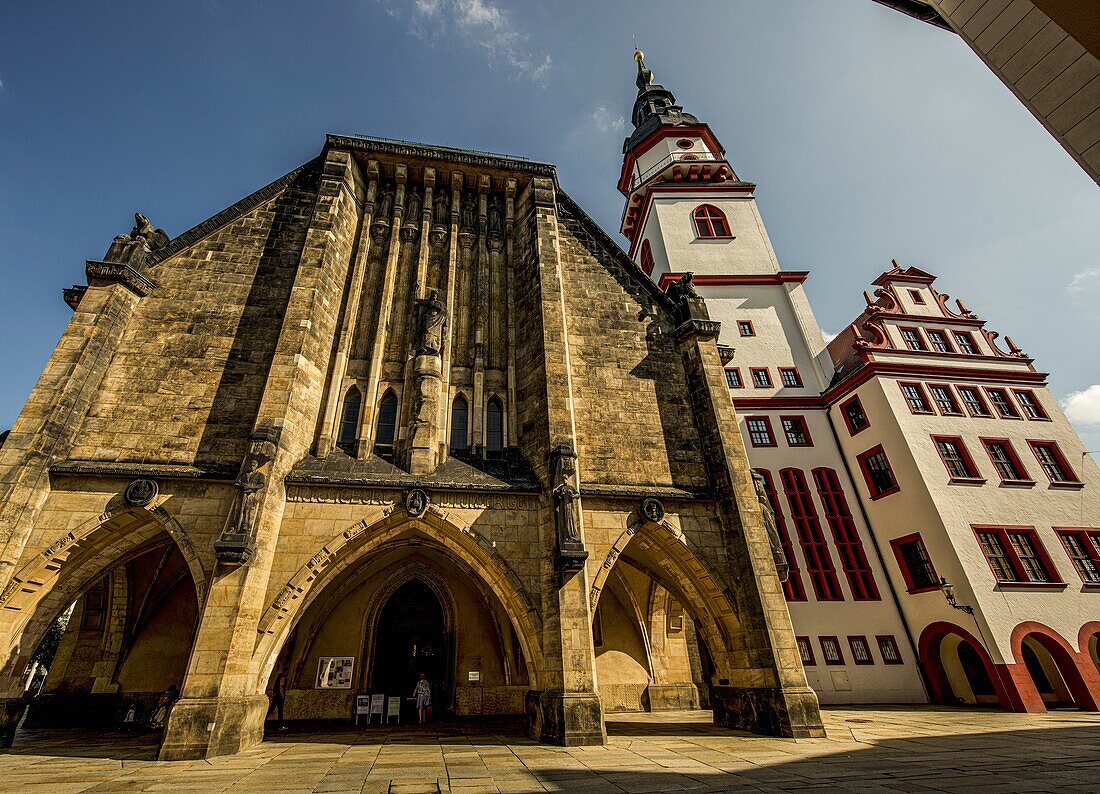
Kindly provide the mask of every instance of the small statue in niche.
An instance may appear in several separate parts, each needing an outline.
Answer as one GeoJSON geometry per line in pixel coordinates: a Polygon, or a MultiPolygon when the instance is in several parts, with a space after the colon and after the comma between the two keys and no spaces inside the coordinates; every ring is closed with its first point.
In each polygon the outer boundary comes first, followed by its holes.
{"type": "Polygon", "coordinates": [[[411,188],[409,192],[409,197],[406,208],[405,219],[407,223],[419,224],[420,220],[421,206],[421,200],[418,192],[415,188],[411,188]]]}
{"type": "Polygon", "coordinates": [[[756,495],[761,508],[772,554],[779,580],[783,583],[787,581],[789,574],[789,564],[784,551],[774,512],[767,494],[765,481],[762,475],[754,471],[752,475],[756,495]]]}
{"type": "Polygon", "coordinates": [[[580,545],[580,537],[577,527],[575,503],[579,493],[573,483],[573,479],[576,472],[576,455],[570,446],[562,444],[553,450],[552,475],[552,492],[554,501],[555,521],[560,546],[580,545]]]}
{"type": "Polygon", "coordinates": [[[503,236],[504,229],[503,224],[503,211],[499,196],[496,196],[490,204],[488,212],[488,230],[490,234],[498,236],[503,236]]]}
{"type": "Polygon", "coordinates": [[[239,492],[240,503],[237,524],[233,531],[242,534],[251,534],[254,528],[256,515],[259,503],[258,493],[266,487],[266,479],[263,473],[259,471],[260,461],[253,457],[248,460],[247,471],[243,471],[237,479],[235,485],[239,492]]]}
{"type": "Polygon", "coordinates": [[[474,229],[476,224],[476,196],[470,195],[462,202],[461,214],[462,226],[465,229],[474,229]]]}
{"type": "Polygon", "coordinates": [[[378,214],[380,220],[388,221],[392,213],[394,201],[394,190],[392,186],[386,186],[381,197],[378,214]]]}
{"type": "Polygon", "coordinates": [[[442,330],[446,317],[446,309],[438,296],[438,289],[432,289],[427,298],[418,300],[419,322],[416,351],[417,355],[438,355],[441,349],[442,335],[442,330]]]}
{"type": "Polygon", "coordinates": [[[448,200],[445,191],[440,190],[436,196],[434,203],[434,224],[445,225],[448,219],[448,200]]]}

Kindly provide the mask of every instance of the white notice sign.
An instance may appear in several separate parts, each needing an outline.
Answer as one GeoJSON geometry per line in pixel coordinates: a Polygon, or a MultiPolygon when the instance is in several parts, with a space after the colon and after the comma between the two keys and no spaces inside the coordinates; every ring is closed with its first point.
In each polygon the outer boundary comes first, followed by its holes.
{"type": "Polygon", "coordinates": [[[469,683],[476,683],[480,681],[480,671],[468,671],[468,679],[469,683]]]}
{"type": "Polygon", "coordinates": [[[352,675],[354,664],[354,657],[320,657],[318,666],[317,683],[317,689],[350,689],[352,684],[352,675]]]}
{"type": "Polygon", "coordinates": [[[387,699],[387,704],[386,721],[388,721],[395,716],[400,723],[401,698],[397,696],[392,696],[387,699]]]}

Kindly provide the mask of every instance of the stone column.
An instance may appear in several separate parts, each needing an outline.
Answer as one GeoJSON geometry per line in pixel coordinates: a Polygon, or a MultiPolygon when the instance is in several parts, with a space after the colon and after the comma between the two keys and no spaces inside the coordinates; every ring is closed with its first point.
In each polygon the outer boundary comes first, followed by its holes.
{"type": "Polygon", "coordinates": [[[452,171],[451,176],[450,218],[435,218],[436,229],[444,228],[449,238],[448,257],[444,277],[444,302],[447,320],[444,330],[441,358],[441,369],[442,379],[440,409],[440,427],[444,429],[439,460],[444,461],[449,453],[448,437],[446,432],[449,427],[450,386],[452,379],[453,352],[456,339],[457,329],[455,314],[457,269],[459,265],[459,241],[460,205],[465,176],[461,171],[452,171]]]}
{"type": "Polygon", "coordinates": [[[507,446],[514,449],[518,446],[516,395],[516,368],[515,357],[516,337],[515,333],[514,258],[514,208],[517,183],[515,179],[505,179],[505,257],[506,261],[505,280],[506,306],[505,318],[506,328],[507,384],[507,446]]]}
{"type": "Polygon", "coordinates": [[[478,242],[475,274],[473,316],[473,337],[474,353],[472,417],[472,447],[479,452],[485,448],[484,419],[486,402],[485,384],[486,349],[488,338],[488,319],[490,298],[487,235],[487,201],[491,180],[488,175],[481,175],[478,180],[478,242]]]}
{"type": "Polygon", "coordinates": [[[282,325],[238,485],[242,493],[216,549],[219,561],[203,608],[180,698],[171,710],[159,756],[161,760],[193,759],[236,753],[261,740],[268,701],[250,668],[285,503],[284,479],[293,465],[308,453],[316,430],[345,285],[359,217],[356,201],[355,166],[347,152],[332,149],[327,155],[302,254],[282,325]],[[248,544],[231,543],[233,532],[250,534],[252,550],[238,556],[235,552],[248,544]]]}

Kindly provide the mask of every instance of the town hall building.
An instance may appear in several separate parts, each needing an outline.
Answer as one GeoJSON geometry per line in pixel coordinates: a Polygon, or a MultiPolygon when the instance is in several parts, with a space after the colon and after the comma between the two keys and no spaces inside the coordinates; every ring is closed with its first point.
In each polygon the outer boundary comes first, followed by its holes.
{"type": "Polygon", "coordinates": [[[522,714],[534,739],[565,745],[604,743],[606,713],[711,708],[716,725],[796,738],[824,735],[818,703],[999,703],[1009,710],[1037,710],[1058,702],[1095,710],[1100,699],[1100,475],[1028,357],[959,303],[953,309],[923,269],[896,266],[878,279],[861,315],[826,347],[802,286],[810,274],[781,270],[747,182],[739,179],[715,135],[656,82],[638,53],[638,88],[622,173],[626,254],[559,186],[554,166],[518,158],[358,136],[327,136],[319,156],[173,239],[141,215],[63,296],[75,313],[0,452],[0,719],[4,727],[115,724],[129,707],[150,710],[172,693],[159,757],[176,760],[234,753],[260,741],[276,690],[288,720],[371,720],[372,696],[400,719],[420,675],[428,678],[436,720],[522,714]],[[61,615],[68,624],[39,695],[30,700],[31,654],[61,615]]]}

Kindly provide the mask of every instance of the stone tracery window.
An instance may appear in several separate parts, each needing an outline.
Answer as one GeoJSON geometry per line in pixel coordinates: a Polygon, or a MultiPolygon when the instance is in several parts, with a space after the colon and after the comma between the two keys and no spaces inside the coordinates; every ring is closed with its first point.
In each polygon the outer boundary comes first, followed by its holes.
{"type": "Polygon", "coordinates": [[[354,454],[358,433],[358,429],[362,403],[362,395],[358,387],[352,386],[345,395],[336,445],[349,454],[354,454]]]}
{"type": "Polygon", "coordinates": [[[396,426],[398,403],[397,398],[393,391],[389,389],[383,397],[379,404],[377,427],[375,437],[374,450],[375,454],[388,459],[392,459],[396,426]]]}
{"type": "Polygon", "coordinates": [[[489,456],[499,456],[503,449],[503,409],[498,398],[494,396],[488,400],[486,412],[486,430],[485,439],[486,451],[489,456]]]}
{"type": "Polygon", "coordinates": [[[467,399],[460,393],[453,402],[451,414],[450,449],[451,454],[464,454],[468,449],[468,415],[469,411],[467,399]]]}

